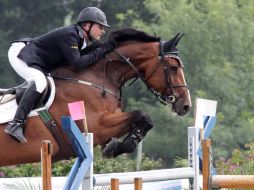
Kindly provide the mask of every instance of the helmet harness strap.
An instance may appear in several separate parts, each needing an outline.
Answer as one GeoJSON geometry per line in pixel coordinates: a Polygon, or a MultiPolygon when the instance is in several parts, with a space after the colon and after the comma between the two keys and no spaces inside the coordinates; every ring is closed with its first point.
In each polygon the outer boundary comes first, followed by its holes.
{"type": "Polygon", "coordinates": [[[91,24],[87,32],[83,27],[81,27],[87,35],[88,36],[88,40],[92,42],[94,40],[90,34],[90,32],[94,24],[92,21],[91,24]]]}

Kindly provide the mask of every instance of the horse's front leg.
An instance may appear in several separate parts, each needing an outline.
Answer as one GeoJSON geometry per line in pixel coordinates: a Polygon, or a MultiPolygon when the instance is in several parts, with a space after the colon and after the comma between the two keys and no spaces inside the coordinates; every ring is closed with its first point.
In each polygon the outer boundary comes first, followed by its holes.
{"type": "Polygon", "coordinates": [[[103,156],[106,157],[115,157],[121,154],[126,153],[130,153],[134,151],[138,144],[146,135],[149,130],[153,127],[153,123],[151,117],[147,114],[146,113],[139,110],[137,110],[127,113],[128,112],[120,113],[110,114],[104,117],[103,116],[104,121],[108,126],[111,122],[111,128],[112,136],[110,137],[119,137],[124,135],[127,134],[127,136],[121,141],[119,141],[115,138],[111,138],[109,142],[103,147],[102,152],[103,156]]]}

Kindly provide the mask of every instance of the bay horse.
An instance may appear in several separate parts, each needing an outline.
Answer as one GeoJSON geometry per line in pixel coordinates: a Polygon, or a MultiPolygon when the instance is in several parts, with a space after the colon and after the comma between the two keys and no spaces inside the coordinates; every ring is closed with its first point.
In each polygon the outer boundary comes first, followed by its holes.
{"type": "MultiPolygon", "coordinates": [[[[58,160],[67,159],[75,155],[73,150],[66,136],[61,128],[61,116],[69,114],[67,103],[79,101],[84,101],[85,105],[89,133],[90,132],[94,134],[94,145],[102,145],[102,152],[105,157],[115,157],[123,153],[129,153],[134,151],[138,143],[145,137],[147,133],[153,126],[153,122],[149,115],[140,110],[136,110],[129,112],[123,112],[121,102],[121,90],[124,84],[131,79],[140,78],[151,92],[165,105],[172,105],[172,110],[180,116],[184,115],[190,110],[191,104],[189,90],[185,80],[183,69],[183,64],[180,58],[176,47],[181,37],[179,34],[170,40],[166,41],[162,41],[158,38],[134,29],[122,29],[111,34],[110,39],[114,39],[118,44],[116,49],[107,55],[95,64],[88,68],[77,71],[69,66],[64,66],[60,68],[56,68],[51,74],[53,76],[56,90],[54,101],[48,110],[55,122],[61,139],[63,143],[59,144],[50,131],[46,128],[44,123],[39,116],[28,117],[24,134],[29,142],[24,144],[15,141],[3,131],[6,124],[0,124],[0,166],[38,162],[40,161],[40,149],[42,140],[50,140],[53,145],[53,159],[58,160]],[[117,140],[121,137],[122,140],[117,140]]],[[[83,133],[82,122],[77,121],[78,126],[83,133]]],[[[4,88],[0,92],[7,92],[4,88]]]]}

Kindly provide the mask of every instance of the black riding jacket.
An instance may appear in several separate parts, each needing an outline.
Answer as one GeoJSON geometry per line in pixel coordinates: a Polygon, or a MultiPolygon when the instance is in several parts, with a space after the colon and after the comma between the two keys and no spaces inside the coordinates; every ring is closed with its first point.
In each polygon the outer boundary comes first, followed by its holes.
{"type": "Polygon", "coordinates": [[[57,67],[68,63],[76,69],[83,68],[88,66],[94,63],[104,55],[106,54],[106,48],[102,47],[99,47],[88,53],[81,55],[81,48],[83,44],[84,40],[83,32],[80,26],[76,25],[73,25],[61,28],[60,28],[33,39],[22,49],[17,57],[26,62],[28,66],[36,68],[40,70],[45,73],[47,73],[57,67]]]}

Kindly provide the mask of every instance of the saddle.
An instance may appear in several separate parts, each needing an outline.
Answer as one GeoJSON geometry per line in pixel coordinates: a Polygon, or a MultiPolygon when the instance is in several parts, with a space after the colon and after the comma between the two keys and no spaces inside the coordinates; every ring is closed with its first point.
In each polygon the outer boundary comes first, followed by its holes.
{"type": "MultiPolygon", "coordinates": [[[[7,89],[1,89],[0,87],[0,115],[1,115],[0,119],[0,123],[4,123],[8,122],[12,120],[14,116],[20,100],[23,94],[28,86],[28,82],[25,81],[25,82],[20,85],[7,89]]],[[[34,116],[38,115],[37,111],[42,107],[49,109],[49,108],[53,102],[55,95],[55,85],[52,77],[51,76],[47,76],[47,80],[48,84],[41,97],[37,103],[36,104],[33,110],[29,113],[28,117],[34,116]]]]}

